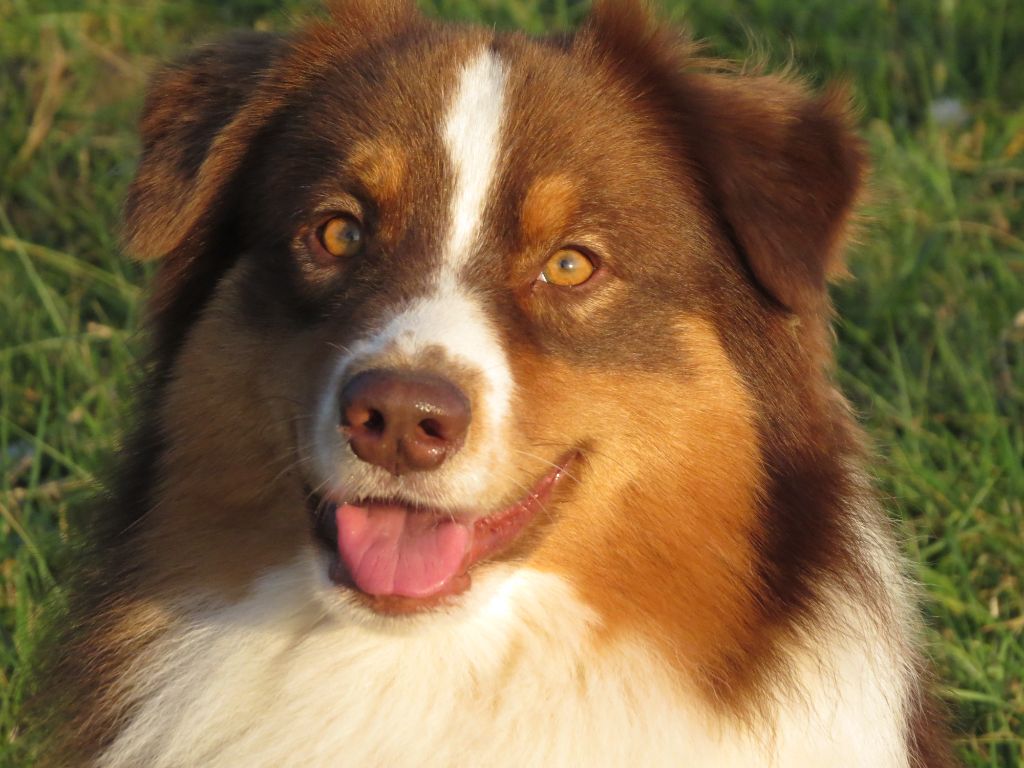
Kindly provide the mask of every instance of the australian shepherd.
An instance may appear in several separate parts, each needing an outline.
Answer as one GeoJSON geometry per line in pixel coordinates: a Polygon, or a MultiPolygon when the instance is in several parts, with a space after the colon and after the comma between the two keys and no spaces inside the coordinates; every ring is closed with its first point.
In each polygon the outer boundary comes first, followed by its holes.
{"type": "Polygon", "coordinates": [[[860,431],[833,383],[828,278],[843,271],[841,249],[867,164],[841,87],[815,94],[792,76],[750,74],[708,59],[633,0],[605,0],[573,34],[539,38],[429,20],[404,0],[348,0],[291,34],[252,33],[202,48],[154,77],[141,121],[142,158],[124,210],[128,251],[159,262],[148,313],[153,355],[138,430],[123,452],[121,478],[103,519],[46,697],[59,712],[48,763],[99,768],[603,766],[934,768],[950,761],[924,671],[915,603],[886,517],[870,489],[860,431]]]}

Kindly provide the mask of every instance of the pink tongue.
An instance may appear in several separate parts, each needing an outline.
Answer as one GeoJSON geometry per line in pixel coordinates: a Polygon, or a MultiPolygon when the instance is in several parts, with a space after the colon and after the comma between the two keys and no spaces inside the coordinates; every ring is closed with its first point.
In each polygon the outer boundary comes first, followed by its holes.
{"type": "Polygon", "coordinates": [[[458,576],[471,543],[472,531],[469,525],[423,512],[411,512],[404,506],[380,504],[365,506],[342,504],[336,510],[339,554],[359,589],[370,595],[395,595],[409,597],[429,597],[441,591],[454,577],[458,576]]]}

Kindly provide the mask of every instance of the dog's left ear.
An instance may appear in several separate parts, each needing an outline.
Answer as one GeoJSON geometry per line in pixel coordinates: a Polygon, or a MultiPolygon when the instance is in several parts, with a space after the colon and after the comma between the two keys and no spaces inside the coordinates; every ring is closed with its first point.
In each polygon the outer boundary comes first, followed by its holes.
{"type": "Polygon", "coordinates": [[[646,6],[636,0],[605,0],[598,2],[582,34],[602,57],[647,94],[655,110],[669,120],[679,135],[682,151],[702,186],[723,227],[760,287],[786,309],[797,314],[815,314],[827,308],[827,278],[843,272],[841,250],[848,221],[866,172],[867,162],[863,143],[853,132],[849,99],[840,88],[816,96],[800,83],[786,76],[754,76],[713,72],[692,53],[694,48],[669,27],[654,19],[646,6]]]}

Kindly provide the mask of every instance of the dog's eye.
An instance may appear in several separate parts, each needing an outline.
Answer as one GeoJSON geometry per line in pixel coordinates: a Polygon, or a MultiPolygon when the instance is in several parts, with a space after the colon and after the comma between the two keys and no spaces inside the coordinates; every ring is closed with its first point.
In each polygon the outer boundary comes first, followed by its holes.
{"type": "Polygon", "coordinates": [[[335,257],[351,257],[356,255],[362,250],[364,242],[364,235],[361,225],[352,216],[338,215],[327,220],[317,231],[317,238],[320,244],[327,253],[335,257]]]}
{"type": "Polygon", "coordinates": [[[549,258],[541,273],[540,280],[544,282],[559,286],[572,287],[580,285],[587,281],[596,271],[596,267],[593,261],[581,251],[570,248],[565,248],[557,251],[549,258]]]}

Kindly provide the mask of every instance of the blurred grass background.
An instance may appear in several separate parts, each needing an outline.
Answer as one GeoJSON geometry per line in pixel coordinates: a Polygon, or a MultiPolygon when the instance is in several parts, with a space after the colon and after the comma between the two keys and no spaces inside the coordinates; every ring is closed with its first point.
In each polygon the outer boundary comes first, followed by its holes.
{"type": "MultiPolygon", "coordinates": [[[[872,149],[876,172],[864,231],[850,258],[855,279],[837,287],[840,382],[866,421],[880,456],[875,471],[927,592],[930,648],[939,669],[943,695],[955,713],[960,752],[969,766],[1024,766],[1024,380],[1024,1],[1006,0],[671,0],[666,11],[707,40],[715,53],[739,59],[755,49],[780,66],[792,61],[818,84],[838,75],[851,81],[863,110],[862,129],[872,149]]],[[[0,0],[0,765],[30,765],[30,745],[16,718],[34,629],[44,597],[58,600],[64,541],[75,533],[71,523],[117,444],[139,371],[139,296],[147,271],[119,256],[115,235],[121,196],[132,173],[138,147],[134,126],[147,74],[158,61],[231,27],[287,28],[292,15],[313,7],[311,0],[0,0]]],[[[582,18],[587,6],[574,0],[434,0],[430,12],[536,32],[565,27],[582,18]]]]}

